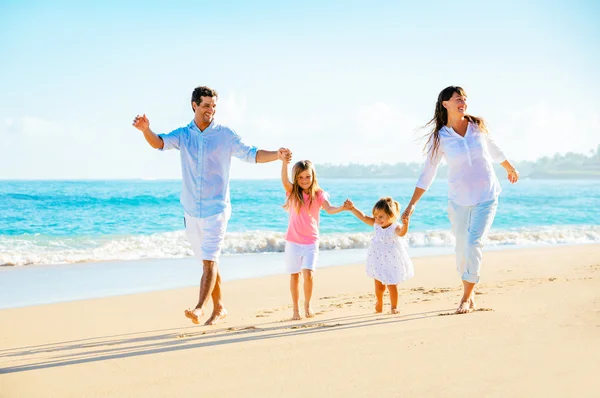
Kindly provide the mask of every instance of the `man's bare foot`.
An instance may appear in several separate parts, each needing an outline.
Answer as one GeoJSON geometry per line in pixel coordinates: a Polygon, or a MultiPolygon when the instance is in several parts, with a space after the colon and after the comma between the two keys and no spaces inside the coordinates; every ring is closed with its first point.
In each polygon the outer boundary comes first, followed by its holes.
{"type": "Polygon", "coordinates": [[[193,310],[186,309],[184,313],[187,318],[191,319],[194,324],[199,324],[199,318],[203,316],[203,310],[198,308],[193,310]]]}
{"type": "Polygon", "coordinates": [[[208,320],[205,323],[205,325],[214,325],[227,316],[227,312],[225,308],[221,308],[219,309],[215,309],[208,320]]]}
{"type": "Polygon", "coordinates": [[[392,308],[391,310],[391,314],[398,314],[401,312],[396,308],[392,308]]]}
{"type": "Polygon", "coordinates": [[[299,310],[298,308],[294,308],[293,311],[292,321],[293,320],[300,320],[302,319],[300,315],[299,310]]]}
{"type": "Polygon", "coordinates": [[[383,303],[381,302],[377,302],[375,308],[375,312],[378,313],[382,313],[383,307],[383,303]]]}
{"type": "Polygon", "coordinates": [[[464,314],[469,313],[473,311],[474,310],[470,308],[470,300],[465,300],[467,301],[461,301],[461,302],[457,310],[456,309],[456,314],[464,314]]]}

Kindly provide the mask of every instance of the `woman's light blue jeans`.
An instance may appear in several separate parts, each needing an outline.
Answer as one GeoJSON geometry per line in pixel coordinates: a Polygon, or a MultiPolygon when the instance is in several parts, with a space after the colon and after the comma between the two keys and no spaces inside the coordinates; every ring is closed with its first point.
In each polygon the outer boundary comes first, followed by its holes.
{"type": "Polygon", "coordinates": [[[472,283],[479,283],[483,251],[483,243],[486,238],[494,219],[498,203],[498,198],[471,206],[461,206],[449,200],[448,208],[448,212],[456,242],[455,248],[457,269],[463,280],[472,283]]]}

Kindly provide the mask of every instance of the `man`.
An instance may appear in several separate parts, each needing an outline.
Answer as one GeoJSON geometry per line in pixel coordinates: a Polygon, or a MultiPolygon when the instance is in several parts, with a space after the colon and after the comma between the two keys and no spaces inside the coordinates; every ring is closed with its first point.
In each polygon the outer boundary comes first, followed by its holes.
{"type": "Polygon", "coordinates": [[[213,312],[205,324],[213,325],[228,315],[222,301],[221,280],[218,263],[231,210],[229,194],[229,185],[231,158],[233,156],[250,163],[264,163],[274,161],[280,158],[291,158],[291,152],[284,148],[274,151],[259,150],[255,147],[246,145],[236,133],[227,127],[214,123],[218,95],[216,91],[204,86],[194,88],[191,101],[194,118],[186,127],[179,128],[167,134],[155,134],[150,128],[148,119],[145,114],[136,116],[133,122],[134,127],[143,132],[145,139],[152,147],[161,150],[180,149],[183,186],[180,200],[185,212],[185,222],[187,235],[196,256],[203,264],[203,273],[200,283],[199,299],[194,309],[185,310],[185,315],[197,325],[204,312],[205,303],[211,295],[214,305],[213,312]]]}

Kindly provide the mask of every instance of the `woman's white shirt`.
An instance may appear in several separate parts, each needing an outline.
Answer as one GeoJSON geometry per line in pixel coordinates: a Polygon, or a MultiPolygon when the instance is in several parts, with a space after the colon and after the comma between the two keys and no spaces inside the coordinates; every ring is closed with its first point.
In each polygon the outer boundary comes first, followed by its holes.
{"type": "Polygon", "coordinates": [[[444,158],[448,165],[449,199],[460,206],[470,206],[496,198],[501,193],[501,188],[494,171],[492,161],[501,163],[507,159],[505,155],[488,133],[481,132],[475,124],[469,123],[464,137],[460,136],[451,128],[444,126],[439,130],[440,145],[434,157],[430,146],[425,164],[416,186],[425,190],[429,189],[437,173],[440,162],[444,158]]]}

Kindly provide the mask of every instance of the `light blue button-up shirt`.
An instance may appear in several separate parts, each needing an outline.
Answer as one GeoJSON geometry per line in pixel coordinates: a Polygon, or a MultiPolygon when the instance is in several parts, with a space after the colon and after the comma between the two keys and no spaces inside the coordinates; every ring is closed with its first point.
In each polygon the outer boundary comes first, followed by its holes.
{"type": "Polygon", "coordinates": [[[180,153],[183,185],[180,200],[184,209],[189,215],[199,218],[204,218],[230,210],[229,184],[231,161],[232,155],[249,163],[256,163],[257,148],[245,144],[239,135],[229,128],[212,122],[204,131],[200,131],[193,120],[185,127],[179,128],[167,134],[159,134],[165,144],[162,150],[179,149],[180,153]]]}

